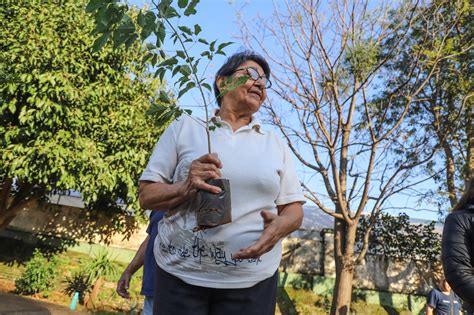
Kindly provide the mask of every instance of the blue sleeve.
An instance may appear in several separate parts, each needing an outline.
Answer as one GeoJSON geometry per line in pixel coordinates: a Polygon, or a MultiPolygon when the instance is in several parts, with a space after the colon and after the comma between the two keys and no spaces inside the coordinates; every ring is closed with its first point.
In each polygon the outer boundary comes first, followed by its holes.
{"type": "Polygon", "coordinates": [[[434,289],[432,289],[429,293],[427,299],[427,304],[431,306],[432,308],[436,309],[436,306],[438,302],[438,297],[434,289]]]}
{"type": "Polygon", "coordinates": [[[150,221],[146,231],[149,235],[155,234],[155,231],[154,231],[158,222],[162,219],[165,213],[165,211],[158,211],[154,210],[153,212],[152,210],[150,217],[150,221]]]}
{"type": "Polygon", "coordinates": [[[146,230],[147,234],[151,234],[152,223],[151,219],[148,225],[146,230]]]}

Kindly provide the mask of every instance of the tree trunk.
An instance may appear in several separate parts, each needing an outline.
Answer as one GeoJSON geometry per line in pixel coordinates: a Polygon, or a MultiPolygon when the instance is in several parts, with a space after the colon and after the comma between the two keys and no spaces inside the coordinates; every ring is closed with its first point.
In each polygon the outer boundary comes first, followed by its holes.
{"type": "Polygon", "coordinates": [[[13,197],[12,192],[13,181],[10,177],[6,177],[1,184],[0,199],[0,229],[6,228],[10,223],[25,206],[29,203],[36,201],[36,198],[32,197],[30,193],[32,186],[31,184],[20,183],[16,183],[18,190],[13,197]]]}
{"type": "MultiPolygon", "coordinates": [[[[331,315],[344,315],[349,314],[350,307],[352,298],[352,287],[354,272],[354,268],[349,266],[341,266],[342,269],[336,272],[336,281],[334,289],[334,295],[332,300],[331,311],[331,315]]],[[[336,270],[338,270],[338,263],[336,263],[336,270]]]]}
{"type": "Polygon", "coordinates": [[[0,211],[0,230],[5,228],[15,219],[19,212],[25,208],[30,208],[34,207],[36,202],[38,201],[37,198],[33,198],[29,199],[24,199],[15,204],[11,204],[7,209],[2,209],[2,211],[0,211]]]}
{"type": "Polygon", "coordinates": [[[455,178],[455,164],[452,150],[447,141],[443,141],[442,145],[445,153],[446,165],[446,180],[448,193],[451,207],[454,207],[457,203],[456,189],[455,178]]]}
{"type": "Polygon", "coordinates": [[[102,277],[99,277],[95,282],[93,286],[93,288],[90,294],[88,299],[85,304],[86,308],[90,309],[91,308],[95,308],[95,302],[93,301],[96,301],[101,287],[102,287],[103,279],[102,277]]]}
{"type": "Polygon", "coordinates": [[[331,315],[344,315],[349,314],[352,296],[352,286],[355,266],[354,255],[354,249],[357,226],[357,220],[351,224],[349,224],[343,220],[339,219],[335,219],[334,250],[334,255],[336,263],[336,278],[331,308],[331,315]]]}

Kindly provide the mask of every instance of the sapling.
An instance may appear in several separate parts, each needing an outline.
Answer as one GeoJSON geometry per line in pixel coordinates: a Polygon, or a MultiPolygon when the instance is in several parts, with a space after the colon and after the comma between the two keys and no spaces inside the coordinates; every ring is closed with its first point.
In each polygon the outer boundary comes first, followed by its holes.
{"type": "MultiPolygon", "coordinates": [[[[200,78],[198,74],[198,65],[205,57],[210,63],[216,55],[225,55],[223,49],[232,42],[226,42],[219,44],[215,40],[211,42],[198,36],[202,28],[197,24],[191,28],[183,25],[174,25],[170,20],[196,14],[196,6],[200,0],[181,0],[177,2],[178,8],[174,7],[172,0],[152,1],[152,10],[142,9],[134,19],[127,5],[113,0],[91,0],[86,9],[95,15],[96,23],[95,34],[100,34],[94,44],[94,50],[99,50],[110,38],[114,43],[115,48],[123,44],[128,47],[138,40],[144,43],[148,52],[143,60],[144,66],[151,66],[156,68],[155,74],[162,82],[167,72],[172,77],[179,76],[175,84],[179,89],[177,100],[192,88],[197,88],[202,100],[202,106],[205,113],[205,121],[200,121],[190,116],[204,127],[206,133],[208,154],[212,153],[211,140],[211,131],[220,126],[215,123],[211,124],[209,117],[209,103],[206,99],[204,90],[212,91],[211,85],[205,82],[205,78],[200,78]],[[172,40],[174,45],[179,47],[172,56],[167,56],[164,50],[164,40],[172,40]],[[197,58],[190,54],[190,48],[198,44],[206,47],[197,58]],[[149,39],[153,33],[154,43],[149,39]]],[[[209,193],[205,191],[199,191],[192,203],[196,206],[197,224],[195,230],[205,229],[231,222],[230,184],[228,180],[220,178],[206,181],[211,185],[220,187],[222,192],[218,194],[209,193]]],[[[177,118],[183,114],[190,115],[192,111],[183,109],[176,105],[176,101],[169,97],[165,91],[160,91],[157,96],[161,104],[154,103],[148,112],[153,115],[156,125],[167,121],[172,117],[177,118]]],[[[236,78],[232,77],[225,79],[221,88],[220,96],[248,81],[248,75],[236,78]]]]}

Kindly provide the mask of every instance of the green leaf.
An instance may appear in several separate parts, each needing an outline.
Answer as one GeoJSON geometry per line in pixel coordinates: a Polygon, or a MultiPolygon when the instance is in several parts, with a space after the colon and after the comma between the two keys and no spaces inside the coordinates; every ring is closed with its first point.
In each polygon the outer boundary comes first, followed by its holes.
{"type": "Polygon", "coordinates": [[[233,42],[223,42],[225,43],[220,43],[222,44],[218,45],[217,51],[222,51],[222,49],[228,46],[233,44],[233,42]]]}
{"type": "Polygon", "coordinates": [[[180,90],[179,94],[178,95],[178,99],[187,92],[191,89],[195,87],[197,85],[193,82],[188,82],[188,83],[184,89],[180,90]]]}
{"type": "Polygon", "coordinates": [[[181,65],[180,67],[179,65],[175,67],[172,72],[172,77],[173,77],[180,71],[181,67],[181,65]]]}
{"type": "Polygon", "coordinates": [[[200,84],[205,88],[210,91],[212,91],[212,87],[209,85],[211,84],[205,83],[200,84]]]}
{"type": "Polygon", "coordinates": [[[184,51],[178,50],[177,52],[176,50],[176,55],[181,58],[184,59],[186,59],[186,56],[184,51]]]}
{"type": "Polygon", "coordinates": [[[202,38],[200,38],[199,37],[198,42],[202,43],[206,45],[209,45],[208,41],[202,38]]]}
{"type": "Polygon", "coordinates": [[[161,45],[164,41],[166,36],[166,29],[163,23],[164,22],[158,21],[156,24],[156,28],[154,32],[157,38],[156,45],[157,47],[161,47],[161,45]]]}
{"type": "Polygon", "coordinates": [[[175,8],[171,7],[169,7],[165,13],[164,18],[169,19],[170,19],[174,17],[179,17],[179,15],[176,10],[175,8]]]}
{"type": "Polygon", "coordinates": [[[219,97],[225,96],[224,95],[238,87],[246,83],[249,78],[249,76],[245,75],[244,76],[236,77],[232,77],[234,76],[229,77],[223,82],[219,88],[220,92],[219,97]]]}
{"type": "Polygon", "coordinates": [[[153,56],[156,56],[156,54],[152,52],[150,52],[146,54],[142,59],[142,64],[146,64],[146,62],[150,60],[153,56]]]}
{"type": "Polygon", "coordinates": [[[14,114],[16,109],[15,103],[16,102],[13,101],[9,102],[8,108],[12,114],[14,114]]]}
{"type": "Polygon", "coordinates": [[[162,62],[161,62],[159,66],[161,67],[166,66],[170,66],[174,65],[178,63],[177,59],[174,57],[170,57],[172,58],[167,59],[162,62]]]}
{"type": "Polygon", "coordinates": [[[210,51],[213,52],[214,52],[215,48],[216,40],[215,40],[211,42],[209,46],[210,51]]]}
{"type": "Polygon", "coordinates": [[[160,81],[163,81],[165,73],[166,73],[166,69],[162,67],[160,67],[155,71],[154,75],[155,77],[159,77],[160,81]]]}
{"type": "Polygon", "coordinates": [[[92,13],[96,11],[97,9],[101,8],[105,4],[103,0],[90,0],[85,9],[86,12],[88,13],[92,13]]]}
{"type": "Polygon", "coordinates": [[[171,103],[171,101],[168,95],[165,91],[161,90],[159,94],[159,100],[164,103],[171,103]]]}
{"type": "Polygon", "coordinates": [[[191,29],[185,26],[178,26],[178,29],[187,34],[191,36],[193,35],[193,33],[191,29]]]}
{"type": "Polygon", "coordinates": [[[92,52],[97,52],[101,50],[108,40],[111,34],[111,32],[110,31],[103,34],[98,38],[94,41],[92,52]]]}
{"type": "Polygon", "coordinates": [[[130,48],[133,44],[138,38],[138,35],[134,34],[132,36],[128,37],[125,43],[126,48],[130,48]]]}
{"type": "Polygon", "coordinates": [[[189,66],[185,65],[184,65],[180,67],[180,73],[181,73],[185,76],[189,76],[191,73],[191,68],[189,66]]]}
{"type": "Polygon", "coordinates": [[[146,24],[146,20],[145,16],[142,11],[140,11],[137,18],[137,24],[138,22],[139,26],[144,27],[146,24]]]}
{"type": "Polygon", "coordinates": [[[196,14],[198,12],[195,9],[196,6],[199,2],[199,0],[192,0],[191,2],[185,10],[184,13],[185,16],[188,16],[196,14]]]}
{"type": "Polygon", "coordinates": [[[184,8],[187,6],[188,2],[188,0],[178,0],[178,4],[179,8],[183,9],[184,8]]]}
{"type": "Polygon", "coordinates": [[[200,25],[196,24],[194,26],[194,34],[197,35],[202,31],[202,27],[201,29],[200,25]]]}
{"type": "Polygon", "coordinates": [[[153,67],[155,66],[158,60],[158,55],[154,54],[153,55],[151,59],[150,63],[152,66],[153,67]]]}

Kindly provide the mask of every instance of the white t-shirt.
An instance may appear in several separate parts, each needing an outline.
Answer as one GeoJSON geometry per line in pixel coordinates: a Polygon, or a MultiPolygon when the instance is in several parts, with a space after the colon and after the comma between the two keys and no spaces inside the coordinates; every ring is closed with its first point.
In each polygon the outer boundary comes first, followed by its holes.
{"type": "MultiPolygon", "coordinates": [[[[253,118],[251,123],[234,132],[229,124],[215,116],[212,121],[221,123],[211,134],[212,151],[218,154],[223,166],[221,170],[222,177],[230,180],[231,194],[232,222],[214,228],[193,232],[196,225],[196,214],[188,202],[168,211],[158,225],[158,235],[155,241],[154,252],[157,263],[163,270],[192,285],[215,288],[247,288],[272,276],[278,268],[281,258],[281,242],[275,245],[273,249],[257,259],[233,259],[232,254],[255,243],[263,232],[263,220],[260,213],[264,209],[277,213],[277,205],[305,201],[289,150],[274,133],[261,130],[258,120],[253,118]]],[[[149,162],[140,179],[144,181],[171,183],[186,181],[191,161],[207,153],[207,141],[204,127],[192,117],[182,116],[165,130],[155,147],[149,162]]]]}

